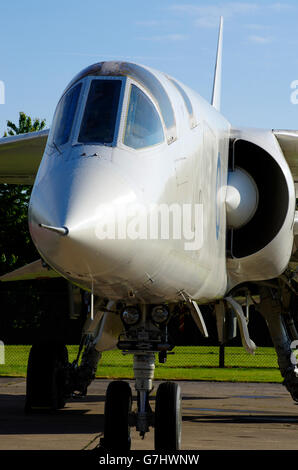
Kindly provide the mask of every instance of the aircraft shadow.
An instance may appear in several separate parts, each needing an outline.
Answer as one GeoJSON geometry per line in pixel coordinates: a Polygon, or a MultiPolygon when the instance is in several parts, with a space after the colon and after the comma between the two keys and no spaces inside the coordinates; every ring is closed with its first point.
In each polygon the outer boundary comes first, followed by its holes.
{"type": "MultiPolygon", "coordinates": [[[[104,415],[96,413],[89,413],[90,409],[87,407],[80,409],[71,407],[73,402],[80,406],[80,400],[75,400],[66,403],[66,407],[60,410],[47,412],[36,412],[28,414],[24,412],[25,395],[0,395],[0,396],[0,435],[43,434],[91,434],[95,433],[99,434],[103,432],[104,420],[104,415]]],[[[103,396],[91,396],[88,401],[84,398],[84,403],[105,401],[103,396]]]]}
{"type": "Polygon", "coordinates": [[[230,397],[226,396],[227,397],[217,396],[207,396],[209,397],[203,396],[182,396],[182,401],[195,400],[219,400],[230,399],[230,397]]]}

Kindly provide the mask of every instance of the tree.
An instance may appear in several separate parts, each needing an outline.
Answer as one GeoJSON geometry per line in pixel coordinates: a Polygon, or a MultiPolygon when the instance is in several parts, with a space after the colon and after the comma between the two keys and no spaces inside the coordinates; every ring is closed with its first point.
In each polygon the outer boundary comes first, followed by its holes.
{"type": "MultiPolygon", "coordinates": [[[[0,184],[0,275],[4,274],[33,261],[40,257],[30,237],[28,226],[28,208],[32,186],[8,184],[0,184]]],[[[1,327],[1,339],[8,341],[7,331],[14,331],[29,321],[32,323],[32,318],[26,318],[26,312],[31,311],[35,317],[39,317],[37,305],[40,297],[38,292],[36,283],[31,283],[16,282],[12,283],[0,283],[0,293],[1,315],[0,323],[1,327]]],[[[7,121],[7,130],[3,136],[16,135],[40,130],[45,127],[45,120],[36,119],[32,122],[31,118],[24,113],[20,111],[18,126],[11,121],[7,121]]]]}
{"type": "MultiPolygon", "coordinates": [[[[27,218],[28,208],[32,187],[24,185],[16,185],[0,184],[0,275],[22,266],[38,258],[39,256],[31,240],[28,228],[27,218]]],[[[36,119],[32,122],[31,117],[26,115],[24,112],[20,112],[18,126],[11,121],[7,121],[7,131],[3,136],[12,135],[17,135],[42,130],[46,124],[45,120],[36,119]]]]}
{"type": "MultiPolygon", "coordinates": [[[[33,342],[35,334],[39,335],[39,328],[43,319],[54,312],[59,312],[64,319],[68,312],[67,282],[62,277],[61,279],[24,281],[5,283],[0,283],[0,303],[1,307],[0,322],[0,339],[7,344],[27,344],[33,342]]],[[[23,185],[0,184],[0,275],[11,271],[36,260],[40,257],[31,239],[28,227],[28,208],[32,187],[23,185]]],[[[7,120],[7,130],[3,136],[15,135],[42,130],[46,124],[46,120],[32,119],[24,113],[20,111],[18,125],[7,120]]]]}
{"type": "Polygon", "coordinates": [[[41,120],[36,118],[34,119],[33,124],[31,117],[26,115],[24,112],[20,112],[19,115],[19,125],[17,126],[11,121],[8,120],[7,123],[8,131],[4,133],[4,138],[8,135],[17,135],[41,130],[45,127],[46,123],[45,119],[41,120]]]}

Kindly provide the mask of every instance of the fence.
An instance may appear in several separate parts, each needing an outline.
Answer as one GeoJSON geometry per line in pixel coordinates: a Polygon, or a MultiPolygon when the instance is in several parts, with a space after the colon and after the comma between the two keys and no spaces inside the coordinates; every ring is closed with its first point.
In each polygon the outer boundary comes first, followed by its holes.
{"type": "MultiPolygon", "coordinates": [[[[257,349],[254,355],[250,355],[241,347],[232,346],[224,348],[224,363],[223,359],[223,348],[216,346],[176,346],[173,354],[169,354],[165,364],[159,364],[157,356],[156,358],[155,378],[183,379],[236,380],[243,378],[248,381],[281,381],[275,350],[270,347],[261,347],[257,349]]],[[[124,355],[118,350],[104,352],[98,366],[96,376],[107,378],[133,378],[133,355],[124,355]]],[[[5,363],[0,365],[0,375],[26,377],[27,363],[31,345],[5,345],[5,363]]],[[[77,357],[78,345],[68,345],[69,363],[77,357]]]]}

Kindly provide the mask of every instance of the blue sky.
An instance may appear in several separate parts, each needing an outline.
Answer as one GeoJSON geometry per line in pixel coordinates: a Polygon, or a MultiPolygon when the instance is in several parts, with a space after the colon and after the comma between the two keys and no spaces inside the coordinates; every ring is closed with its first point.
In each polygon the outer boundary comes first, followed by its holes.
{"type": "Polygon", "coordinates": [[[0,104],[0,136],[5,129],[7,119],[17,121],[20,110],[34,117],[45,118],[49,128],[57,101],[66,85],[78,71],[90,64],[104,60],[127,60],[151,66],[172,75],[194,89],[209,101],[211,95],[219,16],[224,15],[223,83],[222,88],[222,112],[234,126],[298,129],[298,106],[291,103],[291,82],[298,79],[298,41],[297,28],[298,4],[293,0],[278,2],[273,0],[247,1],[152,0],[148,1],[138,0],[53,0],[44,2],[14,0],[14,2],[1,2],[0,31],[1,50],[0,61],[0,79],[5,85],[5,104],[0,104]]]}

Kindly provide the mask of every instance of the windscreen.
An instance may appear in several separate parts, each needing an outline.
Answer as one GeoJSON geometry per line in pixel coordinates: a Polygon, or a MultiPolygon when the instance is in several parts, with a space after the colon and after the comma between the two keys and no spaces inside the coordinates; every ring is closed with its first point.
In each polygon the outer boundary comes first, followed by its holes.
{"type": "Polygon", "coordinates": [[[114,142],[116,125],[119,103],[122,81],[120,80],[94,79],[91,83],[86,105],[79,134],[78,141],[82,143],[94,143],[111,144],[114,142]]]}

